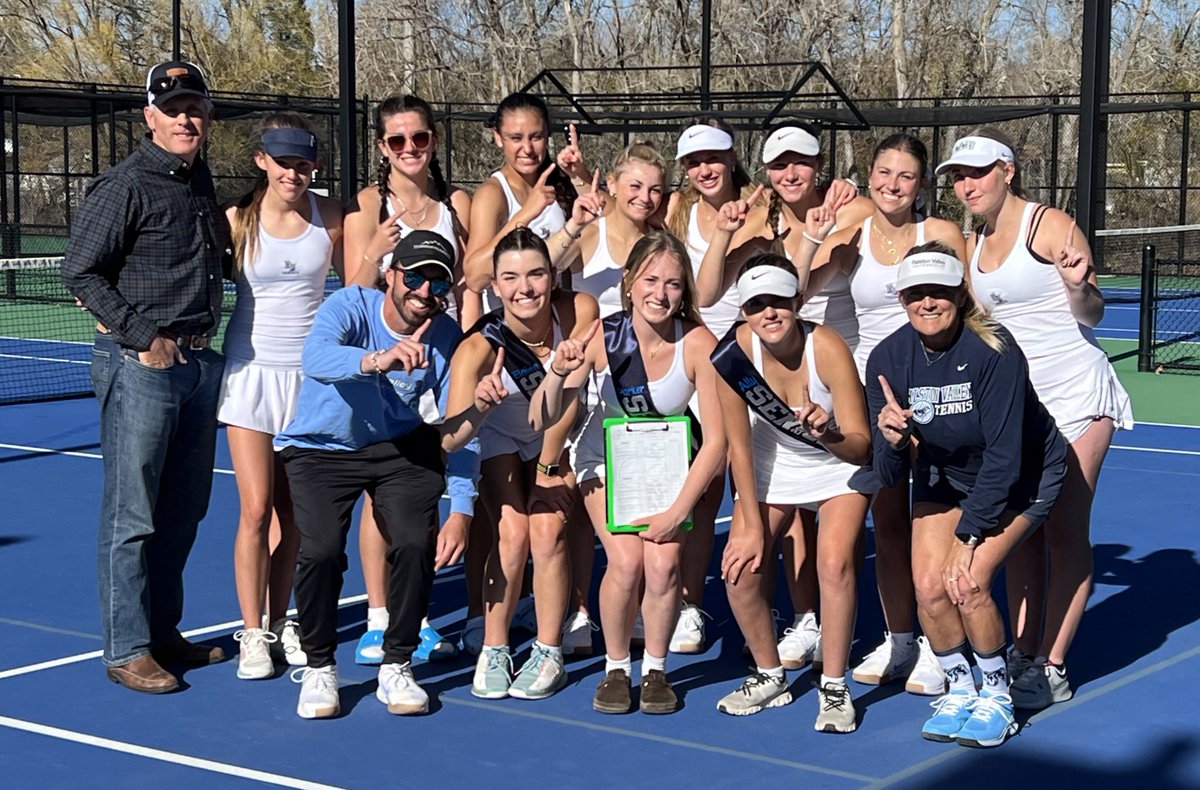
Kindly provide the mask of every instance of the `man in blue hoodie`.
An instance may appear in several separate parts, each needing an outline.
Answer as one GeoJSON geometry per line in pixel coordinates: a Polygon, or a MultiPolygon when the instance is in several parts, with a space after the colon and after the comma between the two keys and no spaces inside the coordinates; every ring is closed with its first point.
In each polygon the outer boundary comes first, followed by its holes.
{"type": "Polygon", "coordinates": [[[345,548],[354,505],[364,491],[372,495],[375,512],[388,531],[390,571],[387,600],[390,622],[385,634],[377,697],[394,714],[425,713],[429,697],[413,679],[410,657],[418,645],[421,619],[427,612],[435,570],[458,561],[467,546],[466,519],[452,519],[438,532],[438,505],[448,468],[452,512],[471,512],[479,450],[470,445],[444,459],[440,432],[432,423],[445,415],[450,358],[462,335],[458,325],[442,312],[443,298],[451,288],[455,251],[440,234],[414,230],[399,242],[385,276],[386,292],[351,285],[333,294],[322,304],[302,353],[304,380],[295,417],[276,439],[288,474],[301,541],[295,591],[301,629],[301,643],[308,659],[296,712],[303,718],[328,718],[340,712],[334,651],[337,643],[337,604],[347,563],[345,548]]]}

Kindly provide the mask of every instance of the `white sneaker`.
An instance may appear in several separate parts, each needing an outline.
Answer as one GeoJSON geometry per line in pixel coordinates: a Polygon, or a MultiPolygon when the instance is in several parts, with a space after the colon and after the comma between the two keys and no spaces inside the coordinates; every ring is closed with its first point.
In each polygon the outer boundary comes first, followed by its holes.
{"type": "Polygon", "coordinates": [[[478,615],[468,619],[460,635],[459,644],[459,649],[463,652],[473,656],[478,656],[483,646],[485,622],[484,616],[478,615]]]}
{"type": "Polygon", "coordinates": [[[792,627],[785,629],[783,635],[778,644],[778,650],[782,665],[786,670],[799,670],[812,663],[816,655],[820,641],[820,629],[814,617],[808,614],[792,627]]]}
{"type": "Polygon", "coordinates": [[[564,656],[589,656],[593,655],[592,632],[596,627],[590,620],[587,613],[581,610],[576,612],[568,618],[563,628],[561,648],[564,656]]]}
{"type": "Polygon", "coordinates": [[[777,678],[764,673],[756,673],[747,678],[737,689],[721,698],[716,705],[720,712],[739,716],[752,715],[765,709],[786,705],[792,702],[792,696],[785,678],[777,678]]]}
{"type": "Polygon", "coordinates": [[[696,605],[685,603],[680,612],[669,647],[670,652],[684,654],[693,654],[703,652],[705,645],[705,633],[704,618],[709,616],[696,605]]]}
{"type": "Polygon", "coordinates": [[[536,637],[538,630],[535,603],[532,596],[526,596],[519,599],[516,606],[511,624],[511,629],[520,629],[536,637]]]}
{"type": "Polygon", "coordinates": [[[390,663],[381,665],[378,677],[377,699],[386,705],[389,713],[400,715],[423,714],[428,712],[429,699],[427,694],[414,678],[410,662],[402,664],[390,663]]]}
{"type": "Polygon", "coordinates": [[[299,625],[297,621],[289,619],[278,620],[271,626],[271,630],[277,638],[273,643],[271,648],[276,660],[294,667],[302,667],[307,665],[307,658],[300,644],[299,625]]]}
{"type": "Polygon", "coordinates": [[[915,666],[919,652],[915,641],[910,641],[903,645],[896,645],[889,631],[885,633],[885,638],[882,644],[865,657],[863,661],[853,670],[852,677],[856,682],[871,685],[881,685],[901,677],[906,677],[915,666]]]}
{"type": "Polygon", "coordinates": [[[276,642],[275,634],[259,628],[240,629],[232,637],[240,644],[237,676],[241,679],[253,680],[271,678],[274,673],[274,664],[271,657],[269,645],[276,642]]]}
{"type": "Polygon", "coordinates": [[[932,650],[925,636],[921,636],[916,639],[918,650],[918,657],[915,665],[906,682],[906,691],[913,694],[931,696],[940,696],[946,693],[946,677],[932,650]]]}
{"type": "Polygon", "coordinates": [[[297,715],[307,719],[336,717],[340,711],[338,687],[338,677],[335,665],[321,668],[300,668],[292,672],[291,677],[294,682],[302,683],[297,708],[297,715]]]}

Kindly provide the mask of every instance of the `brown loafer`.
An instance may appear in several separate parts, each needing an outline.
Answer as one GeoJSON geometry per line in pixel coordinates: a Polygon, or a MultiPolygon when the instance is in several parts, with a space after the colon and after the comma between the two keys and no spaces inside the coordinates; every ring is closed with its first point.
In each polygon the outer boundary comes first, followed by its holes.
{"type": "Polygon", "coordinates": [[[164,670],[152,656],[146,655],[126,664],[106,668],[106,675],[112,681],[134,691],[156,694],[171,692],[179,688],[179,682],[175,676],[164,670]]]}
{"type": "Polygon", "coordinates": [[[191,643],[181,636],[175,641],[152,649],[153,657],[163,664],[173,664],[187,666],[203,666],[224,661],[226,657],[222,647],[198,643],[191,643]]]}
{"type": "Polygon", "coordinates": [[[660,670],[649,670],[642,681],[640,692],[640,709],[642,713],[651,714],[669,714],[678,710],[678,699],[666,677],[665,673],[660,670]]]}

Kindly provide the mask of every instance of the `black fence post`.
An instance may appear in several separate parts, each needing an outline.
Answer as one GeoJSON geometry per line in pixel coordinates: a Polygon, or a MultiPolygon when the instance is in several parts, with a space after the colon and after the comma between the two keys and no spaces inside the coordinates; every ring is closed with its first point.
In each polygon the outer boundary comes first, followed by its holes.
{"type": "Polygon", "coordinates": [[[1156,293],[1156,249],[1154,245],[1144,245],[1142,252],[1141,277],[1139,303],[1138,372],[1152,372],[1154,367],[1156,293]]]}
{"type": "MultiPolygon", "coordinates": [[[[1179,207],[1177,221],[1179,225],[1186,225],[1188,221],[1188,202],[1191,124],[1190,123],[1190,114],[1191,92],[1184,92],[1184,106],[1182,122],[1179,191],[1179,207]]],[[[1185,250],[1185,234],[1181,232],[1177,236],[1177,257],[1182,260],[1186,257],[1185,250]]]]}

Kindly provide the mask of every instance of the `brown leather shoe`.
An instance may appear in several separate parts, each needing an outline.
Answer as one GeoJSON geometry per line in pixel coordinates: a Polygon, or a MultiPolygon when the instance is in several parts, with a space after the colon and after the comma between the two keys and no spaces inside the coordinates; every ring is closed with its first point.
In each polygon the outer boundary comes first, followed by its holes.
{"type": "Polygon", "coordinates": [[[153,656],[162,664],[174,664],[186,666],[202,666],[223,662],[227,658],[221,647],[199,643],[191,643],[181,636],[174,641],[165,645],[152,649],[153,656]]]}
{"type": "Polygon", "coordinates": [[[126,664],[106,668],[106,675],[112,681],[134,691],[156,694],[171,692],[179,688],[179,682],[175,676],[164,670],[152,656],[146,655],[126,664]]]}

